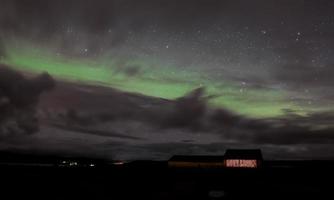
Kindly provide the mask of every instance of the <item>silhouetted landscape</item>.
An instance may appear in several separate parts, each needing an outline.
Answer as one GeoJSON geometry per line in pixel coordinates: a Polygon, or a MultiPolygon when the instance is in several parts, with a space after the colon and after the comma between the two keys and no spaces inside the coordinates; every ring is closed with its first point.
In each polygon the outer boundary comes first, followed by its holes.
{"type": "Polygon", "coordinates": [[[167,161],[137,161],[125,163],[111,161],[95,160],[84,158],[67,158],[44,156],[29,156],[25,155],[1,154],[0,171],[3,195],[7,195],[11,198],[56,199],[127,199],[131,198],[140,199],[235,199],[256,198],[260,199],[311,198],[319,199],[333,197],[330,181],[334,178],[333,168],[334,161],[263,161],[262,167],[257,169],[219,168],[170,168],[167,161]]]}

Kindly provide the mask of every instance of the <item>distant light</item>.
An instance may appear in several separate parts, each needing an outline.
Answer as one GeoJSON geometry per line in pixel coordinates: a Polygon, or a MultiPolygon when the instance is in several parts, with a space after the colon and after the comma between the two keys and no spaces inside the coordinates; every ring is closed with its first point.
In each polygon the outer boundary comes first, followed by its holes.
{"type": "Polygon", "coordinates": [[[72,166],[77,166],[79,164],[76,162],[70,162],[69,165],[72,166]]]}
{"type": "Polygon", "coordinates": [[[118,161],[116,162],[112,163],[115,165],[123,165],[125,163],[122,161],[118,161]]]}
{"type": "Polygon", "coordinates": [[[91,163],[90,162],[89,167],[95,167],[95,164],[91,163]]]}

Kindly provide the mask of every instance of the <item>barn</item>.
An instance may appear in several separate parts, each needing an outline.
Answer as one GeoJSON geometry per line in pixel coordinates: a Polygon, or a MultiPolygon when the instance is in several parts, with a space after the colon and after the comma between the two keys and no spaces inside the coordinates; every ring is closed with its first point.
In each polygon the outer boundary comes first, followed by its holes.
{"type": "Polygon", "coordinates": [[[255,149],[246,150],[244,149],[230,149],[226,151],[225,156],[215,156],[193,155],[189,156],[179,155],[173,156],[168,162],[168,166],[174,168],[259,168],[262,163],[262,155],[261,150],[255,149]]]}

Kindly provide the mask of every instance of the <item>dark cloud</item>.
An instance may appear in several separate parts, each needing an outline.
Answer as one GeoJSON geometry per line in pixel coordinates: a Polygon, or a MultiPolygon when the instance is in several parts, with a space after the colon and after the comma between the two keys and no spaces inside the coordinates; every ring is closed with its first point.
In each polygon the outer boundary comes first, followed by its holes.
{"type": "Polygon", "coordinates": [[[120,61],[116,63],[116,67],[114,73],[116,74],[121,73],[127,76],[131,77],[136,76],[142,74],[142,67],[139,65],[130,65],[126,64],[126,61],[120,61]]]}
{"type": "Polygon", "coordinates": [[[210,133],[218,134],[222,136],[222,140],[233,140],[238,143],[242,144],[265,145],[292,145],[334,144],[334,127],[330,125],[334,120],[334,116],[333,112],[322,112],[310,114],[306,116],[302,116],[292,113],[284,116],[271,119],[254,119],[239,115],[224,109],[207,109],[207,103],[202,90],[196,90],[189,95],[175,101],[175,108],[178,112],[173,113],[172,118],[168,120],[170,127],[188,128],[191,132],[198,130],[210,133]]]}
{"type": "MultiPolygon", "coordinates": [[[[327,112],[320,112],[322,113],[317,113],[307,116],[292,115],[270,120],[267,119],[263,120],[254,120],[250,119],[245,122],[247,123],[240,123],[237,129],[233,129],[229,135],[232,138],[241,143],[245,143],[257,145],[287,145],[292,147],[296,145],[309,145],[334,144],[334,128],[330,123],[334,120],[333,113],[327,112]]],[[[224,134],[222,134],[223,138],[224,134]]]]}
{"type": "Polygon", "coordinates": [[[205,96],[204,88],[198,88],[183,97],[173,100],[168,100],[119,91],[111,88],[80,85],[72,85],[59,83],[53,92],[43,98],[41,105],[42,109],[46,110],[51,109],[56,105],[62,107],[55,110],[61,111],[53,117],[49,116],[52,119],[59,120],[63,123],[72,124],[83,126],[96,126],[105,123],[119,121],[126,121],[133,120],[149,124],[154,127],[165,129],[174,128],[184,128],[194,130],[198,130],[203,128],[205,121],[205,116],[207,112],[207,100],[211,97],[205,96]]]}
{"type": "MultiPolygon", "coordinates": [[[[208,99],[203,88],[199,88],[176,100],[166,100],[118,91],[111,88],[73,84],[59,82],[54,90],[42,97],[37,109],[42,110],[49,109],[50,115],[39,115],[40,123],[47,127],[52,127],[52,132],[58,130],[67,134],[78,134],[82,136],[104,138],[110,140],[132,141],[131,145],[125,142],[120,145],[109,146],[105,144],[98,145],[96,151],[100,152],[104,150],[113,157],[137,159],[142,158],[167,159],[174,154],[223,154],[226,148],[261,148],[266,156],[270,158],[310,158],[317,155],[325,157],[333,155],[329,153],[325,155],[320,154],[322,147],[334,144],[333,130],[330,126],[334,119],[334,114],[330,112],[315,113],[304,116],[296,115],[293,110],[287,110],[285,115],[280,118],[266,119],[254,119],[243,116],[224,109],[211,109],[207,104],[208,99]],[[216,143],[202,144],[197,140],[185,137],[181,141],[182,134],[195,133],[204,138],[208,135],[220,136],[221,140],[216,143]],[[180,142],[174,142],[149,144],[156,139],[150,138],[149,134],[154,134],[158,137],[168,138],[169,133],[178,131],[181,136],[174,139],[180,142]]],[[[29,82],[34,82],[42,78],[29,80],[18,74],[14,73],[19,76],[14,79],[29,82]]],[[[30,117],[35,116],[35,111],[27,113],[22,108],[19,114],[30,117]]],[[[83,153],[87,150],[74,149],[73,151],[83,153]]],[[[59,138],[62,142],[66,141],[66,136],[61,136],[64,138],[59,138]]],[[[73,140],[68,143],[75,143],[73,140]]],[[[5,124],[1,120],[1,125],[5,124]]]]}
{"type": "Polygon", "coordinates": [[[10,69],[3,65],[0,65],[0,110],[1,114],[0,121],[0,134],[1,138],[9,135],[16,134],[30,134],[36,132],[38,129],[38,121],[36,115],[36,106],[38,102],[40,94],[45,91],[52,89],[54,85],[53,79],[47,74],[43,74],[37,77],[32,79],[28,79],[18,72],[10,69]]]}
{"type": "Polygon", "coordinates": [[[7,55],[5,47],[3,42],[2,39],[1,34],[0,36],[0,61],[7,57],[7,55]]]}
{"type": "Polygon", "coordinates": [[[307,128],[295,126],[291,127],[287,126],[283,128],[264,131],[260,131],[259,133],[253,135],[249,142],[256,144],[275,144],[286,145],[307,144],[309,145],[314,144],[334,144],[334,137],[333,135],[334,129],[313,130],[309,127],[307,128]]]}
{"type": "Polygon", "coordinates": [[[106,131],[102,130],[93,129],[85,127],[81,127],[76,125],[70,124],[65,125],[61,124],[55,124],[57,123],[51,124],[52,123],[48,124],[59,129],[69,131],[87,134],[90,134],[100,136],[115,138],[128,139],[135,140],[139,140],[143,139],[139,137],[129,136],[122,134],[110,131],[106,131]]]}
{"type": "Polygon", "coordinates": [[[186,127],[194,129],[194,130],[201,127],[203,118],[205,116],[207,109],[207,97],[204,96],[204,88],[199,88],[194,90],[185,96],[177,99],[173,103],[172,113],[166,115],[166,117],[163,123],[164,126],[171,127],[186,127]]]}
{"type": "MultiPolygon", "coordinates": [[[[311,144],[330,144],[334,143],[333,128],[330,127],[334,119],[334,115],[331,111],[311,114],[304,116],[297,115],[293,110],[287,110],[284,116],[271,119],[254,119],[240,115],[224,109],[212,109],[207,104],[207,100],[211,97],[206,96],[204,88],[198,88],[183,97],[172,101],[162,100],[158,98],[150,97],[117,91],[109,88],[97,87],[91,91],[87,89],[92,86],[81,86],[70,89],[65,98],[71,99],[76,104],[70,104],[71,109],[67,110],[63,116],[49,119],[53,125],[55,122],[64,129],[68,128],[69,130],[75,127],[75,129],[98,135],[104,131],[106,135],[114,131],[101,129],[105,124],[119,122],[124,122],[127,126],[136,122],[140,123],[145,127],[150,127],[160,133],[170,130],[182,130],[182,132],[192,132],[213,134],[220,135],[222,140],[231,140],[237,143],[245,144],[268,145],[288,145],[311,144]],[[86,87],[87,91],[82,89],[86,87]]],[[[54,102],[64,98],[64,95],[58,96],[51,93],[50,97],[54,102]]],[[[122,134],[122,130],[126,131],[126,127],[117,130],[122,134]]],[[[136,135],[141,135],[142,130],[138,129],[136,135]]],[[[52,105],[43,105],[51,109],[52,105]]]]}

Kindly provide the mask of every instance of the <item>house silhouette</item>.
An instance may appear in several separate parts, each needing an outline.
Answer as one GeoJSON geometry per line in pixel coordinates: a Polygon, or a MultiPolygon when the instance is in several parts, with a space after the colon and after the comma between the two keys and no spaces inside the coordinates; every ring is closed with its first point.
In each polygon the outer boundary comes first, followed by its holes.
{"type": "Polygon", "coordinates": [[[263,162],[261,150],[257,149],[227,149],[225,155],[221,156],[192,155],[191,156],[181,155],[176,155],[171,158],[168,162],[168,166],[174,168],[259,168],[263,162]]]}

